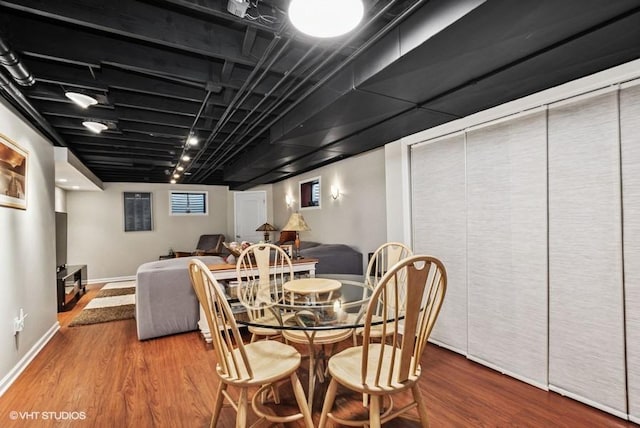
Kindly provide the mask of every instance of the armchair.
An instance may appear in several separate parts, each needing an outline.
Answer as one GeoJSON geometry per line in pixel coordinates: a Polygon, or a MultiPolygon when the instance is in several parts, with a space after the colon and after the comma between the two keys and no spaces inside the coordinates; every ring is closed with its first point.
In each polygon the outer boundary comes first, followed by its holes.
{"type": "Polygon", "coordinates": [[[175,257],[202,256],[221,256],[224,250],[223,243],[226,237],[222,234],[208,234],[206,235],[201,235],[196,246],[196,248],[193,252],[177,251],[175,253],[175,257]]]}

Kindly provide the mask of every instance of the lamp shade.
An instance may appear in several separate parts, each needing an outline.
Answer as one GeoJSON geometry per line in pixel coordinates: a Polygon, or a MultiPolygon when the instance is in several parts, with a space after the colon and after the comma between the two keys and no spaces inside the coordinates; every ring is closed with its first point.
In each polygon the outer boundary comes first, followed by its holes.
{"type": "Polygon", "coordinates": [[[292,213],[286,225],[281,229],[284,231],[307,231],[311,230],[309,226],[306,223],[303,217],[300,213],[292,213]]]}
{"type": "Polygon", "coordinates": [[[269,232],[278,230],[274,226],[268,223],[264,223],[256,229],[256,231],[269,232]]]}

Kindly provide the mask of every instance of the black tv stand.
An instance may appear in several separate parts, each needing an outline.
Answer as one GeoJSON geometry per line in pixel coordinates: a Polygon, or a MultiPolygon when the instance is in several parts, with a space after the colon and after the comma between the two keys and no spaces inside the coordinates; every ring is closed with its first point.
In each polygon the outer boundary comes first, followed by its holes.
{"type": "Polygon", "coordinates": [[[57,288],[58,312],[66,311],[71,309],[79,299],[81,295],[86,292],[87,273],[87,269],[86,265],[69,265],[64,269],[60,270],[57,274],[57,288]]]}

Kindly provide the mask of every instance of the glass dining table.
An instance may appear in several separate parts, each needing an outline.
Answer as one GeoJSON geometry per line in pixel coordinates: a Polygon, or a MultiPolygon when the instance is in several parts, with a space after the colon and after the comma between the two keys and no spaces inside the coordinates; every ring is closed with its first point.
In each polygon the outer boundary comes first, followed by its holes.
{"type": "Polygon", "coordinates": [[[252,317],[237,316],[236,323],[240,326],[248,326],[282,331],[284,338],[295,343],[306,343],[309,351],[309,380],[308,397],[309,405],[312,406],[316,381],[324,382],[325,370],[324,366],[325,354],[324,346],[331,345],[333,349],[338,342],[352,337],[354,330],[364,326],[364,313],[373,290],[363,282],[338,279],[304,278],[286,282],[276,290],[271,289],[270,296],[279,296],[277,300],[264,298],[264,303],[261,307],[262,316],[252,317]]]}

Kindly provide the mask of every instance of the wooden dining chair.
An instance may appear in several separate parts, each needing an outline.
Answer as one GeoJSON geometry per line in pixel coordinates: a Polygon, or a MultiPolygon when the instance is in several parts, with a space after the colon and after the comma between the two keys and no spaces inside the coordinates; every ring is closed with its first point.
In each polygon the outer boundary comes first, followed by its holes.
{"type": "MultiPolygon", "coordinates": [[[[248,408],[248,389],[258,387],[251,400],[251,405],[254,411],[260,418],[256,424],[264,420],[274,423],[281,424],[303,419],[306,428],[313,428],[313,423],[304,392],[296,373],[301,361],[301,355],[293,347],[277,341],[261,341],[244,345],[230,306],[221,288],[205,264],[194,258],[189,265],[189,272],[192,284],[200,303],[203,307],[212,334],[213,346],[217,360],[216,372],[219,382],[216,392],[210,428],[214,428],[217,424],[225,397],[237,412],[236,427],[246,427],[248,408]],[[269,389],[276,387],[276,383],[287,380],[291,381],[299,412],[293,415],[279,416],[267,411],[257,398],[269,389]],[[227,391],[228,385],[240,388],[239,399],[237,404],[227,391]]],[[[276,403],[280,398],[276,393],[276,403]]]]}
{"type": "MultiPolygon", "coordinates": [[[[365,281],[366,286],[373,290],[385,273],[399,261],[413,255],[412,250],[403,243],[395,242],[389,242],[380,246],[373,254],[369,261],[366,272],[365,281]]],[[[404,307],[406,297],[405,276],[402,272],[392,281],[399,281],[398,292],[398,301],[400,305],[401,312],[404,307]]],[[[362,337],[363,329],[359,328],[354,331],[353,340],[354,347],[358,345],[358,337],[362,337]]],[[[373,326],[370,331],[370,337],[380,337],[382,333],[379,326],[373,326]]],[[[379,319],[382,315],[382,305],[379,301],[375,308],[374,319],[379,319]]],[[[396,300],[390,299],[390,303],[396,300]]]]}
{"type": "Polygon", "coordinates": [[[445,267],[437,258],[424,255],[416,255],[402,260],[392,267],[381,279],[374,290],[364,318],[363,345],[349,348],[331,357],[328,364],[329,373],[332,377],[324,401],[319,427],[325,428],[328,418],[348,426],[367,426],[374,428],[416,407],[422,427],[428,427],[428,415],[417,383],[422,371],[420,360],[440,310],[446,292],[447,280],[445,267]],[[331,411],[339,384],[351,390],[370,396],[369,419],[358,421],[348,420],[334,415],[331,411]],[[370,333],[374,322],[375,308],[380,302],[388,315],[381,320],[382,340],[373,342],[370,333]],[[392,395],[410,389],[414,401],[394,411],[392,395]],[[405,274],[407,298],[404,313],[400,313],[400,306],[397,298],[401,282],[397,279],[405,274]],[[381,415],[383,397],[389,399],[381,415]],[[404,321],[402,333],[400,327],[401,317],[404,321]]]}
{"type": "MultiPolygon", "coordinates": [[[[294,277],[292,262],[284,250],[276,245],[263,243],[251,245],[239,255],[236,265],[237,279],[239,283],[238,292],[238,298],[247,309],[247,313],[251,321],[258,323],[262,322],[266,324],[281,323],[282,320],[273,320],[280,314],[269,309],[283,300],[282,284],[294,277]]],[[[248,329],[251,334],[251,342],[255,341],[260,335],[267,338],[280,335],[280,330],[264,327],[249,326],[248,329]]]]}

